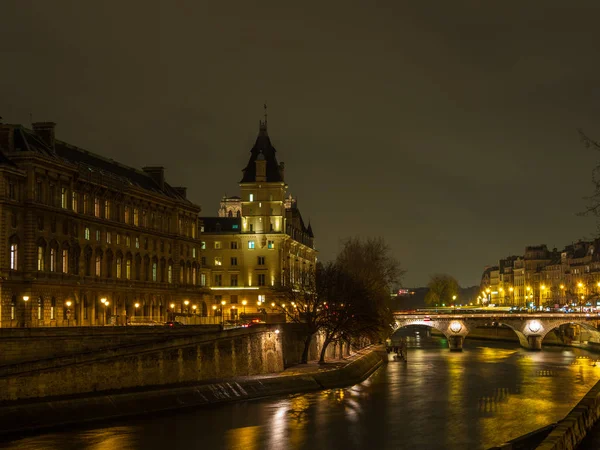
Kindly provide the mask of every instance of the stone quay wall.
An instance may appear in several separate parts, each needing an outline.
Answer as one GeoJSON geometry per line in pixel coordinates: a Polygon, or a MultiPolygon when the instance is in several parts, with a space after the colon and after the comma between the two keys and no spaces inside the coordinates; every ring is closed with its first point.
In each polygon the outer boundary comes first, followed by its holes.
{"type": "Polygon", "coordinates": [[[32,403],[19,403],[0,407],[0,434],[6,434],[43,429],[99,420],[110,420],[123,417],[168,411],[264,397],[315,391],[323,389],[353,385],[365,379],[383,364],[383,355],[387,354],[381,349],[365,349],[348,364],[341,368],[329,371],[297,375],[285,375],[226,380],[217,382],[174,387],[127,391],[40,401],[32,403]]]}
{"type": "Polygon", "coordinates": [[[284,370],[281,334],[276,333],[277,326],[268,325],[247,329],[238,329],[215,333],[204,333],[178,337],[170,335],[167,339],[71,355],[50,359],[26,362],[0,367],[0,402],[4,403],[27,399],[36,399],[102,392],[112,392],[120,390],[187,383],[195,383],[218,379],[278,372],[284,370]]]}
{"type": "Polygon", "coordinates": [[[219,325],[204,325],[202,326],[189,326],[174,328],[161,327],[157,326],[89,327],[39,328],[0,328],[0,366],[22,362],[56,358],[64,356],[109,349],[149,342],[171,339],[176,336],[195,335],[205,333],[215,333],[220,329],[219,325]]]}
{"type": "Polygon", "coordinates": [[[600,382],[598,382],[571,411],[564,419],[560,421],[542,442],[536,448],[536,450],[569,450],[576,449],[586,435],[597,423],[600,418],[600,382]]]}

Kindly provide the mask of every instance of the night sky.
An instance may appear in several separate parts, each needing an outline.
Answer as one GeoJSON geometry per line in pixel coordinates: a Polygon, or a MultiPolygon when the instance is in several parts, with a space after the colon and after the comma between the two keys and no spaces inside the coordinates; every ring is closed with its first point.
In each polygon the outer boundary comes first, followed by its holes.
{"type": "Polygon", "coordinates": [[[30,120],[57,122],[57,138],[134,166],[165,165],[170,184],[188,186],[188,198],[202,206],[204,215],[216,215],[221,195],[235,195],[255,137],[264,101],[269,105],[269,134],[286,168],[286,180],[307,222],[311,219],[322,261],[334,258],[344,236],[383,236],[407,271],[404,285],[424,285],[432,272],[452,273],[463,286],[478,283],[484,266],[510,254],[522,254],[525,245],[545,243],[551,248],[594,236],[594,219],[575,216],[585,206],[582,197],[591,192],[591,168],[600,156],[580,144],[577,127],[600,139],[600,3],[596,1],[425,1],[417,2],[379,1],[272,2],[226,1],[50,1],[0,0],[0,113],[5,122],[29,124],[30,120]]]}

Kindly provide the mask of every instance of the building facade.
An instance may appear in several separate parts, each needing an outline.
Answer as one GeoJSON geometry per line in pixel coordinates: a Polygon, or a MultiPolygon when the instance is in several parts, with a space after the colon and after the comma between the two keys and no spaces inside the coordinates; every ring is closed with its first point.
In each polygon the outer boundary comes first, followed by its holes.
{"type": "Polygon", "coordinates": [[[557,249],[549,250],[546,245],[528,246],[522,256],[512,256],[500,261],[498,266],[486,269],[482,277],[479,303],[490,303],[502,306],[515,306],[532,308],[572,306],[589,307],[600,307],[600,257],[597,251],[600,245],[600,240],[582,241],[566,246],[560,253],[557,249]]]}
{"type": "Polygon", "coordinates": [[[34,123],[32,131],[20,125],[0,124],[0,225],[3,250],[0,255],[0,327],[122,324],[142,318],[160,321],[167,320],[172,313],[195,313],[208,315],[208,306],[203,300],[207,292],[201,285],[201,242],[198,231],[200,207],[187,200],[185,188],[171,186],[165,182],[163,167],[148,167],[138,170],[55,139],[55,123],[34,123]]]}
{"type": "Polygon", "coordinates": [[[312,227],[305,225],[296,201],[290,196],[286,197],[287,185],[284,178],[284,164],[277,161],[276,152],[268,135],[266,122],[261,122],[258,136],[240,182],[240,195],[222,199],[218,217],[201,217],[202,263],[202,276],[210,293],[213,314],[235,317],[241,313],[273,310],[272,304],[284,298],[286,290],[296,288],[314,274],[317,256],[312,227]]]}

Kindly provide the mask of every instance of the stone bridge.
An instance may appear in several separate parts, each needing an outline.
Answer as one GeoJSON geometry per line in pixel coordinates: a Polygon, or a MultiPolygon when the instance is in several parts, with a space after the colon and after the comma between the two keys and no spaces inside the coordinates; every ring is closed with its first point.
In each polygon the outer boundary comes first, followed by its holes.
{"type": "Polygon", "coordinates": [[[504,325],[512,329],[518,337],[522,347],[532,350],[541,350],[542,341],[549,332],[561,325],[570,323],[577,324],[593,332],[593,341],[600,343],[600,334],[598,327],[600,316],[594,314],[562,313],[512,314],[503,313],[499,314],[488,313],[474,314],[405,314],[397,311],[394,315],[397,329],[413,325],[426,326],[437,329],[446,336],[451,351],[461,351],[464,339],[472,329],[493,324],[504,325]]]}

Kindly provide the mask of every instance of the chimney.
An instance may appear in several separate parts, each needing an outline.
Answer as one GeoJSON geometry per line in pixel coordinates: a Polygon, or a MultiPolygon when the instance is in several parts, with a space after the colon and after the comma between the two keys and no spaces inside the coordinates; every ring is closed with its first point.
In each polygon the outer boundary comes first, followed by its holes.
{"type": "Polygon", "coordinates": [[[187,188],[185,187],[173,187],[177,193],[185,199],[187,199],[187,188]]]}
{"type": "Polygon", "coordinates": [[[36,135],[54,151],[55,145],[55,129],[56,123],[52,122],[36,122],[31,124],[36,135]]]}
{"type": "Polygon", "coordinates": [[[142,170],[148,174],[158,185],[162,191],[164,188],[164,167],[153,166],[151,167],[143,167],[142,170]]]}

